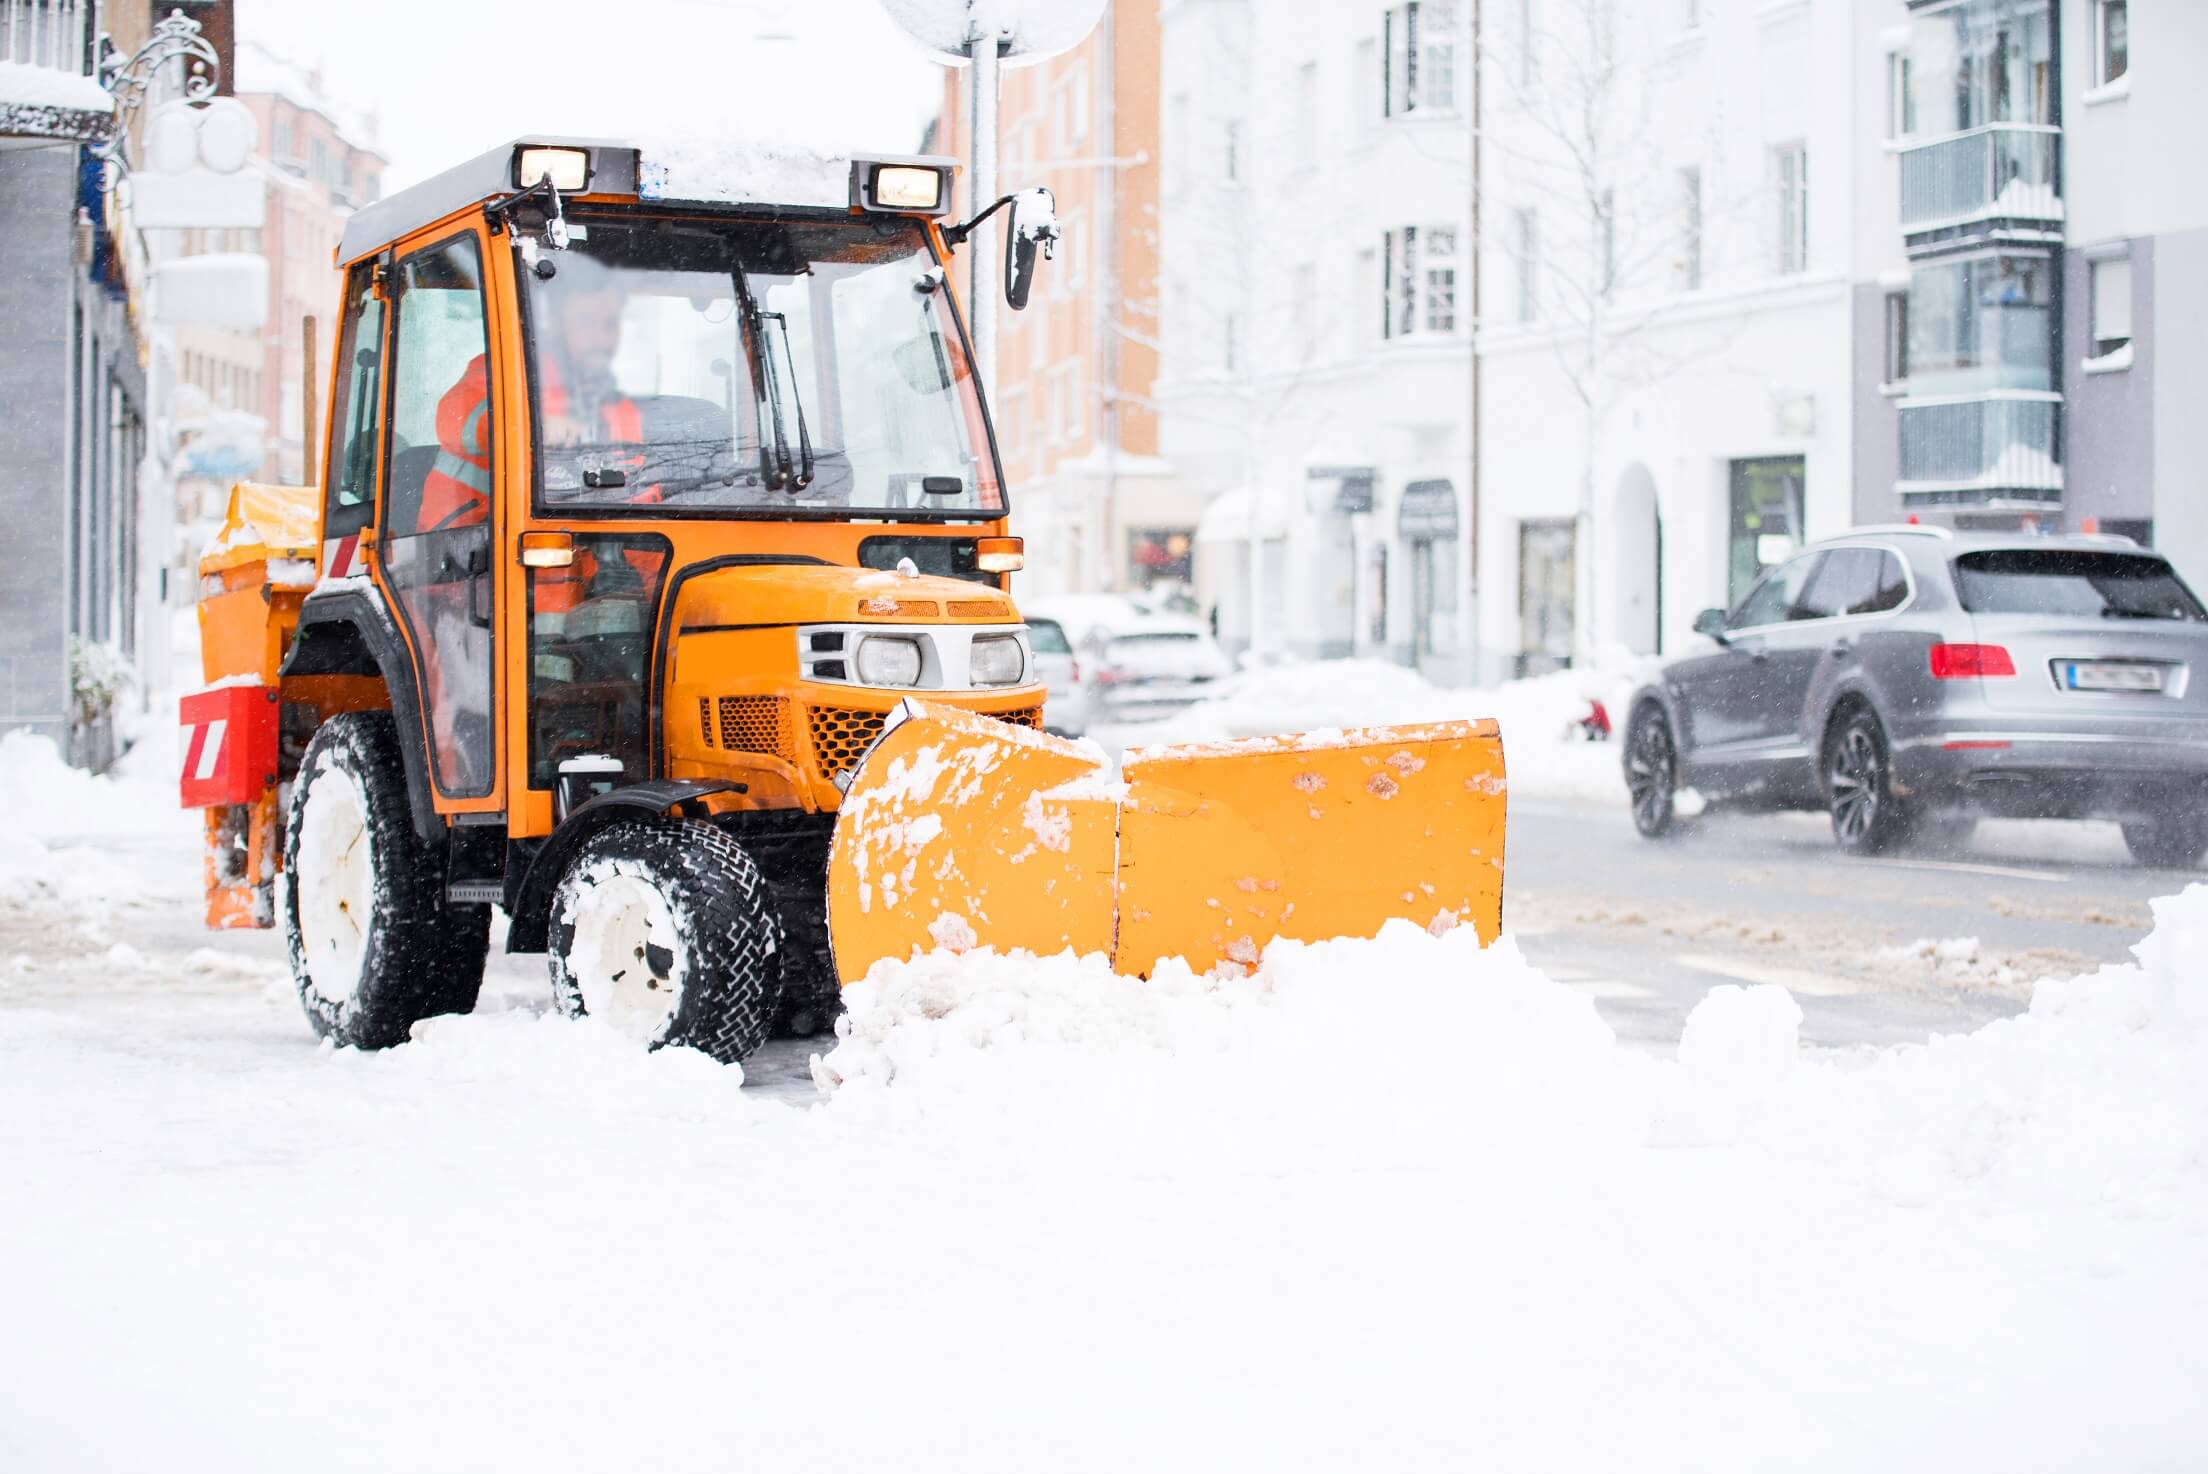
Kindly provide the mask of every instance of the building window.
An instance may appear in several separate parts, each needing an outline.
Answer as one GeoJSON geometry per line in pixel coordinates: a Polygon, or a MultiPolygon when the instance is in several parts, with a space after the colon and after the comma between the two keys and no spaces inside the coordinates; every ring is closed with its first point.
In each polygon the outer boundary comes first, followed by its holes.
{"type": "Polygon", "coordinates": [[[995,419],[995,424],[1001,453],[1009,460],[1017,457],[1024,448],[1027,414],[1027,392],[1024,386],[1014,385],[1006,389],[999,397],[995,419]]]}
{"type": "Polygon", "coordinates": [[[2091,262],[2092,337],[2096,356],[2108,354],[2132,341],[2131,263],[2128,257],[2113,257],[2091,262]]]}
{"type": "Polygon", "coordinates": [[[1616,283],[1616,226],[1614,190],[1604,189],[1598,198],[1596,209],[1600,248],[1600,294],[1605,300],[1612,296],[1616,283]]]}
{"type": "Polygon", "coordinates": [[[1295,75],[1291,141],[1294,155],[1290,166],[1298,170],[1314,167],[1318,151],[1318,69],[1316,61],[1299,66],[1295,75]]]}
{"type": "Polygon", "coordinates": [[[1184,92],[1172,98],[1169,107],[1169,127],[1166,168],[1169,187],[1176,192],[1185,184],[1189,167],[1189,151],[1193,138],[1191,130],[1191,100],[1184,92]]]}
{"type": "Polygon", "coordinates": [[[2128,0],[2095,0],[2094,26],[2095,44],[2095,76],[2097,86],[2111,83],[2128,74],[2128,0]]]}
{"type": "Polygon", "coordinates": [[[1538,231],[1535,211],[1529,207],[1514,211],[1514,251],[1517,267],[1517,315],[1520,322],[1532,322],[1538,315],[1537,276],[1538,254],[1538,231]]]}
{"type": "Polygon", "coordinates": [[[1447,226],[1407,226],[1385,233],[1383,240],[1384,282],[1383,337],[1396,338],[1422,333],[1450,333],[1455,331],[1456,310],[1457,230],[1447,226]]]}
{"type": "Polygon", "coordinates": [[[1808,269],[1809,217],[1806,146],[1797,142],[1778,146],[1772,150],[1778,218],[1777,251],[1777,271],[1782,274],[1802,273],[1808,269]]]}
{"type": "Polygon", "coordinates": [[[1912,275],[1902,325],[1908,334],[1902,361],[1917,393],[1976,393],[1997,389],[2049,390],[2053,388],[2053,271],[2047,256],[1992,254],[1919,267],[1912,275]]]}
{"type": "Polygon", "coordinates": [[[1910,363],[1908,347],[1909,323],[1909,298],[1907,292],[1890,292],[1885,299],[1885,348],[1884,381],[1889,384],[1900,384],[1908,379],[1910,363]]]}
{"type": "Polygon", "coordinates": [[[1222,132],[1222,179],[1228,183],[1239,183],[1241,176],[1241,120],[1231,118],[1224,121],[1222,132]]]}
{"type": "Polygon", "coordinates": [[[1361,140],[1371,138],[1381,112],[1381,81],[1378,45],[1370,38],[1357,43],[1355,50],[1353,135],[1361,140]]]}
{"type": "Polygon", "coordinates": [[[1910,137],[1916,133],[1916,106],[1912,83],[1912,62],[1908,53],[1897,51],[1887,55],[1887,137],[1895,139],[1910,137]]]}
{"type": "Polygon", "coordinates": [[[1221,366],[1224,373],[1231,375],[1237,371],[1240,358],[1239,323],[1237,315],[1230,312],[1223,316],[1221,339],[1221,366]]]}
{"type": "Polygon", "coordinates": [[[1055,296],[1077,296],[1085,286],[1085,266],[1088,243],[1085,232],[1085,218],[1077,211],[1060,218],[1060,234],[1051,273],[1055,286],[1055,296]]]}
{"type": "Polygon", "coordinates": [[[1059,388],[1056,396],[1061,418],[1058,430],[1059,438],[1068,443],[1077,442],[1085,431],[1086,409],[1085,399],[1074,364],[1059,367],[1055,375],[1059,388]]]}
{"type": "Polygon", "coordinates": [[[1456,89],[1455,6],[1452,0],[1408,0],[1383,12],[1380,56],[1381,111],[1384,116],[1400,116],[1422,111],[1444,111],[1454,107],[1456,89]]]}
{"type": "Polygon", "coordinates": [[[1703,220],[1702,175],[1700,167],[1690,167],[1680,171],[1680,203],[1682,214],[1680,277],[1682,289],[1690,291],[1699,289],[1703,282],[1703,220]]]}

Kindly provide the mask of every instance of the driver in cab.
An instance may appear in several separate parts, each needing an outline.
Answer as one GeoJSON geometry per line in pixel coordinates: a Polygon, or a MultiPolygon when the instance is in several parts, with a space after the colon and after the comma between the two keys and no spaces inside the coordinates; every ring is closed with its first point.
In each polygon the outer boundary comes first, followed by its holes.
{"type": "MultiPolygon", "coordinates": [[[[644,443],[641,407],[619,384],[612,367],[621,344],[625,294],[608,267],[574,250],[556,256],[557,274],[536,297],[550,307],[538,345],[541,439],[547,447],[644,443]]],[[[489,396],[486,357],[479,353],[440,400],[436,416],[438,452],[424,485],[418,531],[432,532],[478,525],[488,520],[490,491],[489,396]]],[[[645,488],[628,497],[635,503],[660,501],[658,488],[645,488]]]]}

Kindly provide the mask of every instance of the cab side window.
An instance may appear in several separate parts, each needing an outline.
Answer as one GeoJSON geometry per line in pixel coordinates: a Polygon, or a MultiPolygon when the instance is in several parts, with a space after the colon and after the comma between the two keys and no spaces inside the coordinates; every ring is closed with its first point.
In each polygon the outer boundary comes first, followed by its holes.
{"type": "Polygon", "coordinates": [[[329,436],[329,462],[325,476],[324,539],[340,538],[359,533],[373,518],[382,389],[384,303],[370,292],[374,265],[364,262],[354,266],[346,279],[329,436]]]}

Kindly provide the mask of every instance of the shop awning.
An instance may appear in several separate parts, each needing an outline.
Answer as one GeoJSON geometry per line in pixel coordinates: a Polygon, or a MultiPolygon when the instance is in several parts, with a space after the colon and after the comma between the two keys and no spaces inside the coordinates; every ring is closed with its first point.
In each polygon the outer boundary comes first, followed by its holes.
{"type": "Polygon", "coordinates": [[[1398,532],[1405,541],[1436,541],[1453,540],[1459,536],[1458,505],[1452,482],[1446,479],[1413,481],[1405,487],[1399,503],[1398,532]]]}

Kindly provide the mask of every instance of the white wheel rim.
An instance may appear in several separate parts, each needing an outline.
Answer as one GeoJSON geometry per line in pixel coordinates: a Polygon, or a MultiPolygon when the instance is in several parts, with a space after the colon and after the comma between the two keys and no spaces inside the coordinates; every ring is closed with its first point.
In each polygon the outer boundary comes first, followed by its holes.
{"type": "Polygon", "coordinates": [[[355,776],[340,768],[325,764],[311,778],[301,814],[297,851],[297,912],[306,972],[316,992],[333,1003],[346,1002],[357,992],[373,916],[375,889],[374,841],[368,827],[366,798],[355,776]]]}
{"type": "Polygon", "coordinates": [[[625,1035],[647,1044],[663,1038],[678,1007],[686,967],[672,910],[658,887],[646,878],[616,871],[587,879],[578,889],[566,915],[573,930],[566,963],[587,1015],[601,1020],[625,1035]]]}

